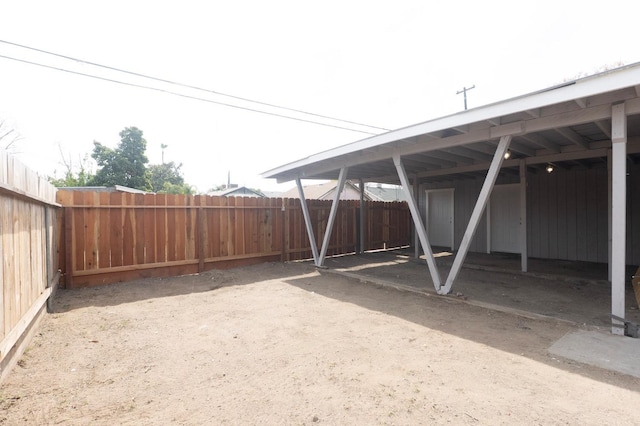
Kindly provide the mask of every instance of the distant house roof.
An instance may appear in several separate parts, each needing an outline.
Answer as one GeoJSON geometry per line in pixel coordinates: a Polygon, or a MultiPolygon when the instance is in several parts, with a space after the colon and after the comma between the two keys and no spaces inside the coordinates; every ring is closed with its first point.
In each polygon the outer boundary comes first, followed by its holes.
{"type": "Polygon", "coordinates": [[[406,201],[406,198],[400,186],[389,187],[375,186],[367,186],[366,191],[371,194],[383,201],[391,202],[392,201],[406,201]]]}
{"type": "MultiPolygon", "coordinates": [[[[334,193],[337,186],[337,181],[330,181],[325,183],[313,185],[308,185],[303,187],[305,199],[332,199],[334,193]]],[[[347,180],[340,199],[359,199],[360,190],[358,186],[347,180]]],[[[299,198],[298,188],[295,187],[281,194],[281,198],[299,198]]],[[[364,198],[369,201],[379,201],[379,198],[365,190],[364,198]]]]}
{"type": "Polygon", "coordinates": [[[265,197],[265,195],[258,191],[253,190],[244,186],[239,187],[235,187],[229,188],[222,190],[209,192],[207,195],[214,196],[228,196],[239,197],[237,196],[246,197],[265,197]]]}
{"type": "Polygon", "coordinates": [[[270,198],[283,198],[284,196],[284,192],[280,191],[261,191],[264,195],[265,197],[270,198]]]}

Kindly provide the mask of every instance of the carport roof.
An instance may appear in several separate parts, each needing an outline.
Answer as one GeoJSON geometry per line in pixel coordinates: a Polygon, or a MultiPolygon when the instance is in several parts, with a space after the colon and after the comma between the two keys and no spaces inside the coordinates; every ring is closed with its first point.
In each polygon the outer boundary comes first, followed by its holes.
{"type": "Polygon", "coordinates": [[[503,169],[518,167],[521,159],[529,166],[543,168],[550,162],[565,168],[578,167],[591,167],[594,163],[601,163],[611,145],[611,118],[613,105],[623,103],[628,117],[628,155],[638,158],[640,151],[640,62],[565,83],[532,93],[395,130],[325,151],[263,173],[263,177],[277,179],[279,183],[297,179],[336,179],[341,168],[348,167],[348,179],[360,179],[378,182],[399,183],[392,156],[398,154],[402,157],[407,173],[423,181],[473,175],[487,171],[500,137],[509,135],[513,137],[510,147],[511,158],[503,162],[503,169]]]}

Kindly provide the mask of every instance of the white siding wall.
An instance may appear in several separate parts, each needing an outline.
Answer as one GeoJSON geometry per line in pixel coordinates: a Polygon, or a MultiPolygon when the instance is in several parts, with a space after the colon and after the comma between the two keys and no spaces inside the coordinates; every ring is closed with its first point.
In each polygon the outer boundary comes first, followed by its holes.
{"type": "MultiPolygon", "coordinates": [[[[528,173],[527,203],[528,227],[528,257],[599,262],[606,263],[608,254],[608,178],[605,158],[602,165],[591,169],[577,168],[566,170],[558,168],[550,175],[544,172],[528,173]]],[[[420,209],[423,215],[425,207],[424,189],[455,188],[455,247],[459,246],[484,179],[479,178],[424,184],[421,189],[420,209]]],[[[640,165],[628,164],[627,255],[626,262],[630,265],[640,265],[640,165]]],[[[484,214],[469,251],[486,252],[486,214],[484,214]]],[[[499,178],[497,184],[517,183],[519,178],[514,175],[506,175],[499,178]]]]}

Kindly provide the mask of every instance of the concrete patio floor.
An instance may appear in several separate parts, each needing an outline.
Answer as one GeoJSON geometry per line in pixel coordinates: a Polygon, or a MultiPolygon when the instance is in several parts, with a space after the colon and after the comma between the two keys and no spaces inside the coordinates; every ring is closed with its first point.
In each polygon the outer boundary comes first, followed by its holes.
{"type": "MultiPolygon", "coordinates": [[[[529,259],[529,273],[520,272],[520,259],[519,255],[469,253],[450,295],[440,296],[436,293],[424,258],[416,259],[408,249],[392,252],[376,252],[327,258],[322,273],[338,274],[374,284],[423,294],[456,299],[461,302],[535,319],[548,319],[567,322],[576,325],[576,331],[566,335],[548,348],[550,354],[640,378],[640,363],[637,358],[640,351],[640,340],[611,334],[610,308],[611,304],[611,293],[606,264],[535,259],[529,259]]],[[[640,312],[631,283],[636,268],[630,266],[627,270],[628,281],[626,288],[626,320],[640,324],[640,312]]],[[[435,254],[441,277],[446,277],[453,261],[453,255],[445,250],[435,254]]],[[[456,314],[452,311],[452,322],[456,314]]]]}
{"type": "MultiPolygon", "coordinates": [[[[592,329],[610,330],[611,289],[607,277],[607,265],[599,263],[533,259],[529,259],[527,273],[520,272],[520,255],[497,253],[490,254],[478,253],[469,253],[450,295],[446,296],[460,299],[472,304],[535,318],[545,317],[569,322],[592,329]]],[[[347,275],[364,281],[427,294],[436,295],[424,257],[417,259],[409,249],[390,252],[376,252],[327,258],[325,262],[327,272],[347,275]]],[[[628,281],[626,291],[626,320],[640,324],[640,314],[630,279],[637,268],[627,267],[628,281]]],[[[454,255],[446,251],[435,251],[436,261],[443,281],[449,272],[454,255]]]]}

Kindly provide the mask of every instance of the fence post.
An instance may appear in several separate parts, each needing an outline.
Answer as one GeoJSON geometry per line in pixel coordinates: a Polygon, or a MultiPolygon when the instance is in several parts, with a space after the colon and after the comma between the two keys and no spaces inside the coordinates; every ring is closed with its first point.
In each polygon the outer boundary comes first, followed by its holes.
{"type": "Polygon", "coordinates": [[[198,206],[197,214],[196,227],[196,236],[198,239],[198,272],[200,273],[204,271],[204,252],[205,244],[204,221],[204,209],[202,205],[202,199],[201,195],[196,197],[198,206]]]}
{"type": "Polygon", "coordinates": [[[285,199],[280,197],[281,209],[281,227],[280,225],[281,231],[281,262],[286,262],[286,251],[285,240],[286,242],[285,233],[285,215],[286,217],[285,199]]]}
{"type": "Polygon", "coordinates": [[[64,217],[65,251],[65,288],[72,288],[73,284],[73,257],[74,253],[73,246],[73,207],[64,207],[64,217]]]}

